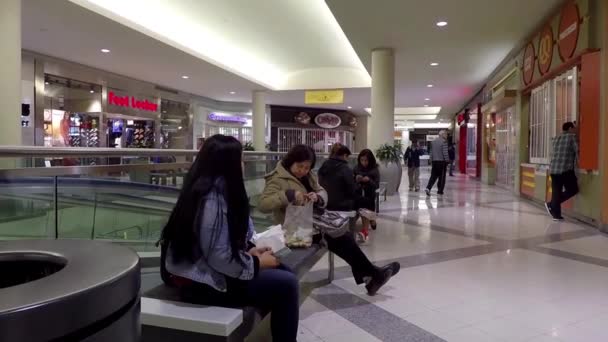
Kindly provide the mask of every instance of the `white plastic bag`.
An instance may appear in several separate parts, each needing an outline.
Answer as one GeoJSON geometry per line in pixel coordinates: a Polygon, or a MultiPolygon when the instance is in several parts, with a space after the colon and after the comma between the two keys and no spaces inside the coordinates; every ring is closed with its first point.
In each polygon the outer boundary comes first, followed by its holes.
{"type": "Polygon", "coordinates": [[[261,233],[257,234],[256,238],[254,242],[258,248],[269,247],[275,254],[286,247],[285,240],[285,236],[281,225],[276,225],[269,228],[269,229],[261,233]]]}
{"type": "Polygon", "coordinates": [[[283,226],[287,241],[287,246],[296,248],[309,247],[312,245],[312,238],[314,234],[313,221],[313,203],[309,203],[303,206],[288,205],[283,226]]]}

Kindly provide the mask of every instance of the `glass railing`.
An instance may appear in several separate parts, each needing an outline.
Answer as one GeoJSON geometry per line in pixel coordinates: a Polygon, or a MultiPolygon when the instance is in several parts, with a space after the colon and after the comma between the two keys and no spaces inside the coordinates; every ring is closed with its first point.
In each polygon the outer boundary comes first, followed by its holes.
{"type": "MultiPolygon", "coordinates": [[[[0,239],[46,238],[51,239],[91,239],[109,241],[129,246],[139,252],[157,251],[155,244],[176,200],[188,169],[197,152],[188,150],[70,148],[0,147],[0,239]]],[[[264,176],[275,168],[284,154],[271,152],[244,152],[245,182],[249,197],[256,230],[263,231],[273,223],[271,217],[256,210],[257,201],[264,187],[264,176]]],[[[322,155],[318,157],[317,168],[326,157],[322,155]]]]}

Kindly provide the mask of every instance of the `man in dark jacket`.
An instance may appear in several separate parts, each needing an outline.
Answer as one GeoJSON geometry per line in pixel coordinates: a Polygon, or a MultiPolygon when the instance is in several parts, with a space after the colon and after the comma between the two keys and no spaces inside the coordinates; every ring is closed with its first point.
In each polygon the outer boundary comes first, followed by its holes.
{"type": "Polygon", "coordinates": [[[446,181],[446,169],[449,162],[449,158],[447,138],[447,132],[443,130],[439,132],[439,136],[431,144],[431,155],[432,165],[431,176],[425,190],[427,196],[431,196],[431,190],[437,180],[438,180],[438,190],[437,194],[442,197],[446,181]]]}
{"type": "Polygon", "coordinates": [[[417,193],[420,189],[420,182],[419,178],[420,174],[420,157],[423,153],[423,149],[419,148],[418,142],[412,142],[412,145],[406,149],[404,156],[404,162],[408,168],[409,186],[409,190],[411,191],[415,190],[417,193]]]}
{"type": "Polygon", "coordinates": [[[333,211],[351,211],[355,209],[356,188],[356,184],[354,179],[353,172],[348,163],[348,158],[352,153],[345,145],[337,144],[332,147],[330,158],[324,162],[318,172],[319,180],[320,185],[326,190],[328,197],[327,209],[333,211]]]}
{"type": "Polygon", "coordinates": [[[455,165],[456,153],[454,144],[451,141],[449,144],[448,151],[450,162],[449,170],[449,174],[450,176],[454,176],[453,171],[454,171],[455,165]]]}

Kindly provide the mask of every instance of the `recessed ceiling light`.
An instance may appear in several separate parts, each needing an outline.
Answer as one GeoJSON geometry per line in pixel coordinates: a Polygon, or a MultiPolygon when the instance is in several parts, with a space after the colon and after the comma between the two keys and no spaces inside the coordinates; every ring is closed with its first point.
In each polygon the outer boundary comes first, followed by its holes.
{"type": "Polygon", "coordinates": [[[94,90],[90,90],[90,93],[94,93],[95,91],[94,90]]]}
{"type": "Polygon", "coordinates": [[[440,64],[436,62],[432,62],[431,61],[430,66],[437,66],[440,64]]]}
{"type": "Polygon", "coordinates": [[[180,126],[179,125],[178,130],[182,130],[182,128],[184,127],[180,126]]]}
{"type": "Polygon", "coordinates": [[[233,91],[228,92],[232,95],[237,94],[235,93],[237,92],[233,91]]]}
{"type": "Polygon", "coordinates": [[[425,98],[425,101],[430,101],[430,98],[425,98]]]}
{"type": "Polygon", "coordinates": [[[352,106],[347,106],[347,109],[352,109],[352,106]]]}
{"type": "Polygon", "coordinates": [[[448,22],[446,21],[440,21],[435,24],[439,27],[444,27],[448,25],[448,22]]]}
{"type": "Polygon", "coordinates": [[[45,81],[45,85],[49,85],[50,83],[47,81],[45,81]]]}
{"type": "Polygon", "coordinates": [[[180,77],[182,77],[182,79],[189,79],[189,76],[185,75],[184,75],[180,77]]]}
{"type": "Polygon", "coordinates": [[[430,88],[434,87],[434,85],[432,84],[428,84],[427,87],[430,88]]]}
{"type": "Polygon", "coordinates": [[[104,53],[108,53],[111,51],[108,49],[104,49],[106,48],[100,50],[102,51],[100,52],[104,53]]]}

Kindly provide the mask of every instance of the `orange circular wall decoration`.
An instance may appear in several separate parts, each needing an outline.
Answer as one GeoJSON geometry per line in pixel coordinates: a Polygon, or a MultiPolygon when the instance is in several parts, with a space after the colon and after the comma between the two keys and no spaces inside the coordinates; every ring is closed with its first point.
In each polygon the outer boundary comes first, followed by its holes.
{"type": "Polygon", "coordinates": [[[531,41],[526,47],[523,58],[522,68],[523,72],[523,80],[525,85],[528,85],[532,82],[534,74],[534,67],[536,59],[534,45],[531,41]]]}
{"type": "Polygon", "coordinates": [[[553,33],[551,26],[546,26],[541,33],[539,39],[538,50],[538,67],[541,74],[542,75],[546,74],[550,70],[553,58],[553,50],[554,46],[553,33]]]}
{"type": "Polygon", "coordinates": [[[562,10],[560,20],[558,31],[558,47],[560,58],[565,61],[573,56],[577,46],[580,32],[580,18],[578,6],[574,1],[571,1],[566,4],[562,10]]]}

